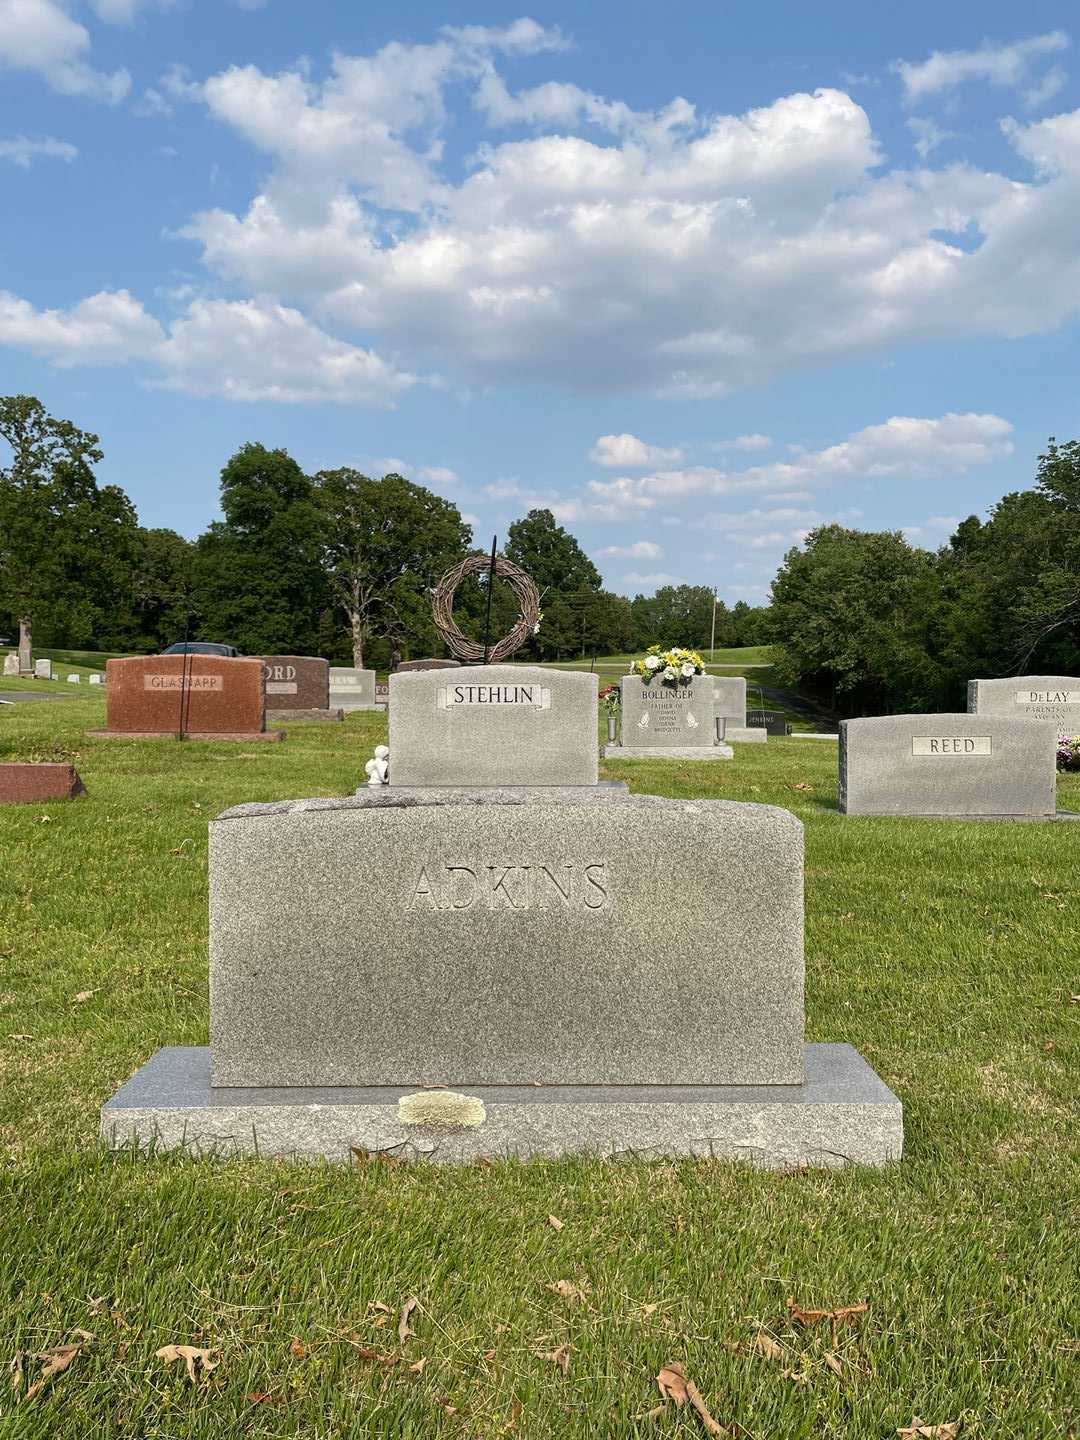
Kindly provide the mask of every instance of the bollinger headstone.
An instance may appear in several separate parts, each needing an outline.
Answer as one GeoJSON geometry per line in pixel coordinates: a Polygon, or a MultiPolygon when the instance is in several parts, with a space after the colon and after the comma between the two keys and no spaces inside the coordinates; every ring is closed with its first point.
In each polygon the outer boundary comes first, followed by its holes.
{"type": "Polygon", "coordinates": [[[455,670],[395,672],[389,680],[390,786],[596,786],[598,777],[597,707],[598,681],[594,674],[550,670],[528,665],[500,664],[470,666],[455,670]]]}
{"type": "Polygon", "coordinates": [[[13,651],[5,655],[3,673],[5,677],[18,676],[20,672],[19,657],[17,652],[13,651]]]}
{"type": "Polygon", "coordinates": [[[196,736],[281,739],[283,731],[266,731],[263,670],[263,661],[253,658],[229,658],[200,655],[157,655],[107,661],[107,730],[93,733],[101,737],[177,734],[183,717],[184,732],[196,736]]]}
{"type": "Polygon", "coordinates": [[[686,684],[667,685],[657,677],[647,683],[640,677],[627,675],[621,680],[621,722],[624,745],[636,747],[711,747],[717,743],[712,676],[698,675],[686,684]]]}
{"type": "Polygon", "coordinates": [[[376,671],[369,669],[345,667],[329,667],[329,704],[347,712],[354,711],[372,710],[376,708],[376,671]]]}
{"type": "Polygon", "coordinates": [[[52,660],[47,658],[41,658],[35,661],[34,672],[36,678],[50,680],[54,679],[52,660]]]}
{"type": "Polygon", "coordinates": [[[1058,734],[1074,735],[1080,732],[1080,678],[1060,675],[1029,675],[985,680],[970,680],[968,690],[968,709],[969,713],[1020,717],[1054,722],[1058,734]]]}
{"type": "Polygon", "coordinates": [[[1056,770],[1056,726],[1051,722],[983,714],[910,714],[841,721],[839,742],[840,808],[844,814],[976,818],[1046,819],[1055,816],[1056,770]]]}

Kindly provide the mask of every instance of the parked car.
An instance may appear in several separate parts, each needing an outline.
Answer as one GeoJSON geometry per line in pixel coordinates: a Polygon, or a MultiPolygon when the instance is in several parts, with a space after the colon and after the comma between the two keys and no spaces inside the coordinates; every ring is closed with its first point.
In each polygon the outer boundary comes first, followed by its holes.
{"type": "Polygon", "coordinates": [[[233,646],[211,642],[175,642],[160,653],[164,655],[180,655],[185,654],[214,656],[228,658],[238,658],[240,654],[239,650],[233,646]]]}

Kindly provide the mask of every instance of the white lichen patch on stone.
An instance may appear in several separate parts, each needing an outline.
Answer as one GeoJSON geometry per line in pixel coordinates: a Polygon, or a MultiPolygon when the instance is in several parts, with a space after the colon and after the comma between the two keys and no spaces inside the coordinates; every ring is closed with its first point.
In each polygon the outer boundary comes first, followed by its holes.
{"type": "Polygon", "coordinates": [[[444,1090],[418,1092],[401,1097],[398,1102],[398,1121],[404,1125],[435,1125],[471,1128],[481,1126],[486,1120],[486,1110],[482,1099],[460,1093],[444,1090]]]}

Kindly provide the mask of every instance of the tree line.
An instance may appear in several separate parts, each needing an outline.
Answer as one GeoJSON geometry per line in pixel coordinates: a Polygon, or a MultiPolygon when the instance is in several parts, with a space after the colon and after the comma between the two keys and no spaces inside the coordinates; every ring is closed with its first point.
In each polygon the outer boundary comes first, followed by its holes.
{"type": "MultiPolygon", "coordinates": [[[[395,473],[374,479],[348,467],[307,475],[286,450],[245,443],[221,471],[221,517],[193,541],[169,529],[140,527],[134,506],[119,485],[99,484],[94,473],[104,456],[97,436],[51,416],[33,396],[0,397],[0,435],[11,451],[10,463],[0,470],[0,631],[31,625],[36,646],[150,653],[184,637],[231,643],[247,654],[295,653],[323,655],[334,663],[389,667],[403,659],[444,653],[431,617],[430,588],[473,547],[471,532],[453,503],[395,473]]],[[[677,585],[631,599],[604,589],[601,576],[578,542],[546,509],[534,509],[510,526],[502,550],[533,577],[540,590],[543,621],[522,658],[548,659],[626,652],[655,642],[705,648],[714,632],[718,647],[762,642],[766,613],[741,603],[729,610],[707,587],[677,585]]],[[[482,637],[487,598],[484,581],[469,579],[455,596],[455,617],[465,633],[482,637]]],[[[516,619],[516,601],[500,581],[491,596],[492,635],[503,634],[516,619]]]]}
{"type": "Polygon", "coordinates": [[[773,584],[767,627],[784,681],[844,715],[965,710],[969,679],[1027,673],[1080,674],[1080,442],[1057,443],[1052,437],[1038,460],[1033,488],[1004,495],[983,523],[974,515],[962,521],[948,543],[934,553],[913,547],[900,532],[862,532],[833,525],[819,527],[787,555],[773,584]]]}

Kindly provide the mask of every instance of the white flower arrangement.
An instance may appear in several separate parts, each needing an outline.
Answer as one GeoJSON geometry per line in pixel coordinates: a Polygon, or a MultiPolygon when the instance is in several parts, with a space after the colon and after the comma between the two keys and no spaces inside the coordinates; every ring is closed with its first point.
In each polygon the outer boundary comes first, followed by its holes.
{"type": "Polygon", "coordinates": [[[634,662],[631,672],[640,675],[645,684],[649,684],[658,673],[664,684],[674,686],[688,683],[698,674],[704,673],[704,662],[698,652],[679,647],[662,651],[658,645],[650,646],[643,659],[634,662]]]}

